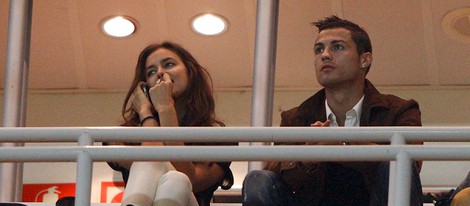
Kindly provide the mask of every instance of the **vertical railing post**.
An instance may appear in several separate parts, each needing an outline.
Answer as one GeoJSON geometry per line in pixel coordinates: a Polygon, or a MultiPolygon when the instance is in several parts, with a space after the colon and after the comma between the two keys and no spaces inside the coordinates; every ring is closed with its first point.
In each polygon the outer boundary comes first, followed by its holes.
{"type": "MultiPolygon", "coordinates": [[[[75,205],[80,206],[89,206],[91,202],[91,185],[92,181],[93,159],[87,152],[83,152],[78,155],[77,160],[76,188],[76,194],[75,205]]],[[[88,132],[84,132],[78,139],[79,146],[84,146],[82,147],[93,145],[93,141],[88,132]]]]}
{"type": "Polygon", "coordinates": [[[88,131],[84,131],[79,137],[78,141],[78,145],[81,146],[90,146],[94,144],[94,142],[90,135],[88,131]]]}
{"type": "MultiPolygon", "coordinates": [[[[263,127],[266,126],[272,126],[272,117],[273,105],[274,87],[275,65],[276,59],[277,37],[277,29],[279,0],[257,0],[257,16],[256,25],[255,48],[253,75],[252,111],[251,116],[251,126],[263,127]]],[[[263,162],[248,162],[248,169],[250,171],[256,169],[262,169],[263,165],[263,162]]],[[[250,145],[263,145],[266,143],[250,143],[250,145]]]]}
{"type": "MultiPolygon", "coordinates": [[[[395,197],[395,190],[396,186],[395,183],[397,170],[396,161],[390,161],[389,167],[389,182],[388,201],[388,205],[394,205],[395,197]]],[[[404,137],[399,133],[395,133],[391,138],[391,145],[405,145],[406,143],[406,141],[404,137]]]]}
{"type": "Polygon", "coordinates": [[[76,194],[75,205],[80,206],[89,206],[91,201],[91,187],[92,177],[93,161],[91,157],[88,153],[84,152],[78,155],[77,160],[77,166],[76,189],[76,194]]]}
{"type": "Polygon", "coordinates": [[[411,170],[412,161],[408,153],[404,151],[402,151],[398,153],[397,158],[397,166],[396,170],[398,171],[396,177],[396,185],[395,192],[396,196],[394,202],[395,202],[394,206],[409,206],[410,202],[411,180],[411,170]]]}

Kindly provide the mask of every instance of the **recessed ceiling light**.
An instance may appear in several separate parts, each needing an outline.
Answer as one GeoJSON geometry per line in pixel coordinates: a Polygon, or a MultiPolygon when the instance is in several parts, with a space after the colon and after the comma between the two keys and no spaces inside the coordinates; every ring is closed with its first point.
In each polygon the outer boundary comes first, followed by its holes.
{"type": "Polygon", "coordinates": [[[131,17],[119,16],[114,16],[116,17],[111,17],[104,20],[101,24],[103,32],[107,35],[114,37],[122,38],[123,37],[127,37],[135,33],[136,29],[136,21],[130,18],[131,17]]]}
{"type": "Polygon", "coordinates": [[[202,35],[209,36],[219,35],[226,31],[228,27],[228,24],[226,20],[222,17],[218,15],[212,14],[202,14],[193,18],[192,23],[191,21],[192,28],[193,30],[202,35]]]}
{"type": "Polygon", "coordinates": [[[442,25],[443,29],[447,32],[448,35],[455,39],[466,43],[470,43],[470,8],[461,8],[452,11],[445,15],[442,21],[442,25]]]}

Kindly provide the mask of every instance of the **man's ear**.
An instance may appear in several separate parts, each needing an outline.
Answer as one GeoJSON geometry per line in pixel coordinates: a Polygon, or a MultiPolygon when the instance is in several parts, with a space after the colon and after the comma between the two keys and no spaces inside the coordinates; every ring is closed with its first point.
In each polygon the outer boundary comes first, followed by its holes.
{"type": "Polygon", "coordinates": [[[369,68],[372,63],[373,59],[373,56],[371,52],[365,52],[360,55],[361,68],[369,68]]]}

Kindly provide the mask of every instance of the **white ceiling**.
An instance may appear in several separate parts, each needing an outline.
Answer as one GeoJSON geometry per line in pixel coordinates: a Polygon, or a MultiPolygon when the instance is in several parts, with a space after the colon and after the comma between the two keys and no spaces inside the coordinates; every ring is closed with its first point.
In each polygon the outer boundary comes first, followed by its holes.
{"type": "MultiPolygon", "coordinates": [[[[29,83],[29,88],[35,90],[62,90],[68,92],[83,91],[87,92],[102,91],[126,90],[130,84],[138,54],[148,44],[165,40],[171,40],[179,43],[188,49],[211,73],[216,89],[248,88],[252,85],[256,8],[256,0],[42,0],[33,2],[33,12],[29,83]],[[227,18],[230,24],[227,33],[216,37],[206,37],[197,35],[190,29],[189,22],[192,17],[203,12],[214,12],[227,18]],[[130,38],[118,39],[108,37],[102,34],[99,24],[101,20],[112,15],[126,15],[137,19],[139,27],[137,33],[130,38]]],[[[280,0],[276,71],[275,85],[279,88],[309,88],[317,86],[313,68],[312,46],[317,31],[310,23],[318,19],[334,14],[356,22],[368,31],[372,40],[374,53],[374,62],[368,77],[378,85],[391,86],[452,86],[470,85],[470,44],[457,40],[446,33],[441,25],[444,15],[453,10],[470,6],[470,0],[280,0]]],[[[9,0],[0,0],[0,87],[3,89],[5,66],[9,5],[9,0]]]]}

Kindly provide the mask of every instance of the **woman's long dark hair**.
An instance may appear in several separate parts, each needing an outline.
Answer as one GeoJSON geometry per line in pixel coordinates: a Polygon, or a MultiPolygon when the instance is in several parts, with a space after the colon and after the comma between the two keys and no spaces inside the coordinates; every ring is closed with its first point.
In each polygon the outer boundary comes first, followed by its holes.
{"type": "Polygon", "coordinates": [[[152,53],[161,48],[169,49],[180,57],[187,69],[189,82],[188,86],[181,99],[183,103],[187,106],[186,113],[179,125],[182,126],[210,126],[219,125],[224,126],[223,123],[215,118],[215,101],[214,103],[212,80],[206,69],[200,65],[186,49],[175,43],[166,41],[160,44],[153,44],[148,46],[140,53],[135,70],[135,75],[131,86],[127,94],[122,107],[122,115],[125,122],[121,125],[126,126],[137,126],[139,123],[139,116],[130,106],[130,98],[139,82],[146,81],[145,68],[147,59],[152,53]]]}

